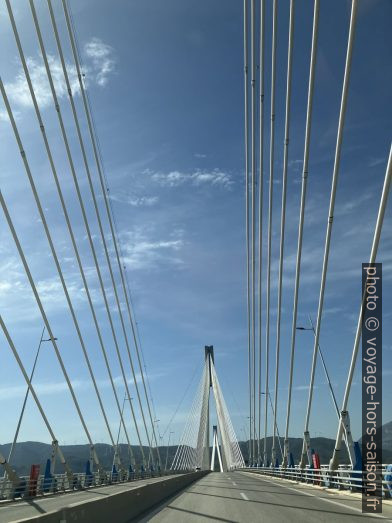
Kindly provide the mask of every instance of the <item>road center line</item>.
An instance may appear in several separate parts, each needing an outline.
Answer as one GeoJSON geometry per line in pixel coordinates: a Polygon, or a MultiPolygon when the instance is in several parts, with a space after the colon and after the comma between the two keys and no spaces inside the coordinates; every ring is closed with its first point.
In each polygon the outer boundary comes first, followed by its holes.
{"type": "Polygon", "coordinates": [[[247,501],[249,501],[249,499],[246,495],[245,493],[241,492],[240,494],[243,499],[247,501]]]}
{"type": "Polygon", "coordinates": [[[237,486],[238,485],[234,482],[232,482],[233,486],[237,486]]]}

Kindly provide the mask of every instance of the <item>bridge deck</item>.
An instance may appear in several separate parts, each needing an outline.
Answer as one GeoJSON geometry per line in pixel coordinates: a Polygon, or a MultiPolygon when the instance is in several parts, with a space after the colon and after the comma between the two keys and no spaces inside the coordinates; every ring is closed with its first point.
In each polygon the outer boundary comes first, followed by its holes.
{"type": "Polygon", "coordinates": [[[345,522],[349,523],[359,521],[392,520],[392,506],[389,501],[383,504],[383,515],[370,517],[361,513],[361,496],[345,493],[335,493],[300,484],[294,484],[279,480],[272,480],[249,473],[232,472],[230,473],[212,473],[193,484],[182,493],[161,506],[139,522],[150,521],[154,523],[203,522],[253,523],[262,522],[284,523],[291,522],[309,523],[320,522],[345,522]]]}
{"type": "Polygon", "coordinates": [[[77,492],[73,492],[62,494],[51,495],[26,501],[19,501],[0,505],[0,523],[12,523],[29,518],[34,518],[41,515],[67,507],[83,503],[90,502],[122,492],[138,488],[144,485],[162,481],[163,477],[157,477],[142,480],[138,480],[131,482],[127,482],[114,485],[107,485],[88,489],[77,492]]]}

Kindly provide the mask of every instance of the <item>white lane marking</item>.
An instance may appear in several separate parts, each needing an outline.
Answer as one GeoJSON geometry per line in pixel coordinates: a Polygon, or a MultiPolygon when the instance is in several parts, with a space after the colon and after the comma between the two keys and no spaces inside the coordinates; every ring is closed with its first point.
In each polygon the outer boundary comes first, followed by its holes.
{"type": "Polygon", "coordinates": [[[245,493],[241,492],[240,494],[243,499],[247,501],[249,501],[249,499],[246,495],[245,493]]]}
{"type": "Polygon", "coordinates": [[[249,473],[254,475],[257,479],[264,480],[278,486],[284,487],[289,490],[299,493],[325,501],[353,511],[361,513],[364,516],[368,516],[376,518],[384,519],[388,519],[387,517],[376,514],[363,514],[361,509],[347,505],[338,502],[324,497],[320,497],[314,494],[307,492],[302,489],[298,489],[287,486],[273,481],[269,479],[259,477],[257,474],[249,473]]]}
{"type": "Polygon", "coordinates": [[[237,486],[238,485],[234,482],[232,482],[233,486],[237,486]]]}

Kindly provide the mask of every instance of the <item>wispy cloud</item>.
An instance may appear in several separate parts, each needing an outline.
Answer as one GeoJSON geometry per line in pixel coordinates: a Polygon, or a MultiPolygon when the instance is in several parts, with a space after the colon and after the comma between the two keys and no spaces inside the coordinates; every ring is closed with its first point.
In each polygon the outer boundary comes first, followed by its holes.
{"type": "Polygon", "coordinates": [[[379,158],[371,158],[369,161],[368,165],[370,168],[375,167],[382,164],[386,163],[386,157],[381,157],[379,158]]]}
{"type": "MultiPolygon", "coordinates": [[[[47,381],[35,383],[33,386],[36,393],[39,398],[43,396],[50,396],[54,394],[62,394],[68,391],[68,383],[64,380],[60,381],[47,381]]],[[[20,385],[6,385],[0,387],[0,401],[2,401],[21,398],[25,396],[28,385],[22,384],[20,385]]],[[[93,385],[90,378],[83,379],[71,380],[72,387],[76,391],[93,390],[93,385]]],[[[111,387],[111,381],[108,379],[98,379],[97,384],[100,389],[105,389],[111,387]]],[[[161,377],[165,376],[165,373],[161,372],[149,374],[149,380],[152,381],[161,377]]],[[[113,378],[113,380],[116,386],[122,386],[124,383],[123,377],[119,375],[113,378]]],[[[142,383],[141,375],[136,372],[135,377],[138,384],[142,383]]],[[[127,378],[127,385],[133,385],[133,378],[127,378]]]]}
{"type": "MultiPolygon", "coordinates": [[[[84,45],[84,52],[86,56],[86,63],[84,69],[86,84],[93,83],[103,87],[107,84],[110,74],[114,71],[116,62],[113,48],[106,44],[97,38],[93,38],[84,45]]],[[[26,60],[34,90],[40,107],[44,108],[48,106],[52,103],[52,97],[50,87],[45,67],[40,53],[37,57],[28,56],[26,60]]],[[[27,82],[21,66],[15,77],[12,81],[5,82],[5,88],[11,100],[18,105],[22,107],[32,107],[33,104],[27,82]]],[[[48,54],[48,60],[50,69],[57,95],[60,99],[67,95],[67,88],[61,65],[60,59],[52,55],[48,54]]],[[[80,91],[75,65],[66,62],[66,67],[68,74],[72,92],[77,95],[80,91]]],[[[4,114],[0,113],[0,119],[4,119],[4,114]]]]}
{"type": "MultiPolygon", "coordinates": [[[[42,107],[46,107],[50,105],[52,98],[49,84],[44,64],[41,58],[27,57],[27,64],[38,103],[42,107]]],[[[22,68],[20,68],[13,81],[5,83],[5,88],[10,98],[18,105],[22,107],[30,107],[33,105],[26,79],[22,68]]],[[[60,98],[64,97],[67,93],[65,80],[62,73],[62,69],[60,60],[48,54],[48,60],[54,84],[57,94],[60,98]]],[[[66,64],[73,95],[79,91],[79,87],[76,68],[70,64],[66,64]]]]}
{"type": "Polygon", "coordinates": [[[373,192],[367,192],[362,195],[358,196],[354,199],[347,200],[338,207],[335,214],[340,215],[352,214],[357,208],[361,207],[365,203],[373,198],[374,196],[373,192]]]}
{"type": "Polygon", "coordinates": [[[94,37],[84,45],[84,51],[86,56],[91,59],[95,76],[96,83],[101,86],[105,86],[107,84],[110,74],[114,71],[116,63],[114,56],[114,51],[112,47],[98,38],[94,37]]]}
{"type": "Polygon", "coordinates": [[[158,203],[159,199],[159,196],[143,196],[137,197],[127,196],[123,196],[112,194],[108,197],[113,201],[133,206],[134,207],[140,207],[145,206],[150,207],[158,203]]]}
{"type": "Polygon", "coordinates": [[[153,180],[157,182],[164,187],[177,187],[187,183],[197,186],[209,185],[218,186],[228,189],[234,184],[232,177],[229,173],[221,171],[220,169],[215,169],[210,171],[198,170],[192,173],[188,173],[180,171],[172,171],[168,173],[154,172],[149,170],[144,173],[149,174],[153,180]]]}
{"type": "Polygon", "coordinates": [[[128,265],[131,270],[150,269],[158,267],[164,263],[168,263],[171,265],[182,265],[183,262],[180,256],[180,252],[184,245],[183,230],[175,230],[169,237],[163,238],[156,238],[154,232],[144,227],[137,227],[132,230],[121,233],[120,237],[123,253],[123,261],[128,265]]]}
{"type": "MultiPolygon", "coordinates": [[[[9,118],[8,114],[6,110],[0,109],[0,122],[9,122],[9,118]]],[[[13,111],[13,115],[15,119],[16,120],[20,119],[20,112],[18,111],[13,111]]]]}
{"type": "MultiPolygon", "coordinates": [[[[20,315],[27,320],[33,320],[40,316],[39,310],[36,304],[35,299],[21,264],[14,256],[7,256],[0,265],[0,301],[7,305],[7,311],[19,311],[13,316],[15,321],[19,321],[20,315]]],[[[36,286],[40,297],[44,305],[46,311],[56,312],[66,310],[67,304],[62,284],[57,276],[36,279],[36,286]]],[[[67,288],[73,304],[76,309],[84,305],[86,298],[85,293],[77,274],[73,272],[67,274],[67,288]]]]}

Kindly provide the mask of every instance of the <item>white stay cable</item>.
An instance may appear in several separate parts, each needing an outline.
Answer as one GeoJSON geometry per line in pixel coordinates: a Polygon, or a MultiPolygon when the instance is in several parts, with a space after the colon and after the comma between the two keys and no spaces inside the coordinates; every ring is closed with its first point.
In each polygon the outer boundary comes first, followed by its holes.
{"type": "MultiPolygon", "coordinates": [[[[75,254],[92,315],[106,367],[115,397],[122,424],[123,424],[131,456],[133,451],[130,445],[128,434],[124,422],[120,405],[115,388],[114,383],[102,337],[91,296],[89,288],[79,253],[69,215],[58,177],[52,154],[39,108],[24,54],[12,10],[9,0],[6,0],[7,8],[13,30],[21,61],[25,74],[30,93],[45,146],[46,151],[61,204],[67,227],[75,254]]],[[[112,444],[114,443],[112,436],[111,438],[112,444]]]]}
{"type": "Polygon", "coordinates": [[[45,232],[61,283],[73,322],[86,363],[101,410],[110,439],[114,448],[114,441],[100,393],[99,392],[94,374],[84,340],[68,290],[53,241],[38,193],[35,184],[23,145],[3,84],[1,77],[0,79],[0,88],[7,112],[19,149],[34,198],[45,232]]]}
{"type": "Polygon", "coordinates": [[[272,44],[271,67],[271,101],[270,140],[269,177],[269,193],[268,216],[268,236],[267,259],[267,277],[266,300],[266,341],[265,398],[265,415],[264,438],[264,450],[263,463],[266,464],[267,460],[267,441],[268,403],[269,381],[269,353],[270,331],[270,284],[271,262],[272,219],[273,193],[274,157],[275,110],[275,88],[276,66],[276,51],[277,29],[277,0],[273,0],[272,44]]]}
{"type": "Polygon", "coordinates": [[[226,429],[225,420],[222,411],[219,394],[218,394],[216,382],[216,375],[213,369],[211,373],[212,377],[213,390],[216,404],[216,408],[218,420],[218,424],[220,432],[224,454],[226,460],[226,464],[229,470],[231,469],[232,463],[231,451],[230,444],[228,440],[227,427],[226,429]]]}
{"type": "MultiPolygon", "coordinates": [[[[214,365],[213,368],[213,384],[214,384],[217,404],[219,404],[219,409],[222,420],[224,430],[228,437],[231,459],[231,466],[236,467],[243,466],[244,462],[242,457],[242,453],[240,452],[238,443],[231,421],[224,398],[222,392],[216,372],[214,365]]],[[[223,439],[223,433],[222,436],[223,439]]]]}
{"type": "MultiPolygon", "coordinates": [[[[12,339],[0,314],[0,324],[12,352],[22,373],[30,392],[32,395],[39,411],[45,424],[52,439],[52,442],[57,444],[57,439],[49,422],[46,416],[43,408],[38,398],[34,388],[27,373],[20,357],[12,339]]],[[[72,476],[72,472],[67,462],[59,445],[56,445],[58,454],[61,462],[65,469],[68,476],[72,476]]]]}
{"type": "Polygon", "coordinates": [[[246,259],[247,291],[247,316],[248,338],[248,375],[249,397],[249,455],[251,460],[252,446],[252,375],[251,364],[252,360],[251,355],[251,321],[250,317],[251,313],[250,298],[250,279],[249,260],[250,256],[249,235],[249,143],[249,134],[248,115],[249,111],[248,90],[248,0],[244,0],[243,20],[244,26],[244,121],[245,127],[244,131],[245,153],[245,185],[246,239],[246,259]]]}
{"type": "Polygon", "coordinates": [[[259,212],[258,223],[258,244],[259,248],[258,255],[258,410],[258,433],[257,460],[259,465],[261,460],[261,400],[261,369],[262,347],[262,251],[263,253],[262,244],[263,208],[263,199],[264,145],[264,50],[265,14],[265,1],[261,0],[260,5],[260,67],[259,118],[259,197],[258,208],[259,212]]]}
{"type": "Polygon", "coordinates": [[[0,204],[2,208],[11,233],[13,238],[23,265],[42,317],[44,323],[53,345],[54,350],[58,360],[71,395],[80,420],[82,424],[85,433],[90,445],[90,449],[93,455],[94,461],[99,469],[100,467],[99,462],[92,440],[82,413],[71,382],[65,367],[52,330],[44,309],[31,273],[12,221],[8,211],[7,206],[1,191],[0,192],[0,204]]]}
{"type": "Polygon", "coordinates": [[[233,449],[233,451],[236,455],[237,462],[235,466],[244,466],[244,462],[243,458],[234,429],[228,410],[221,388],[219,382],[217,375],[216,379],[222,404],[223,411],[229,431],[229,434],[233,449]]]}
{"type": "Polygon", "coordinates": [[[228,422],[226,418],[223,406],[221,390],[219,384],[216,373],[215,369],[214,367],[213,371],[213,387],[215,399],[217,407],[218,418],[222,441],[224,445],[224,449],[227,465],[229,469],[231,469],[235,460],[233,455],[233,451],[228,422]]]}
{"type": "Polygon", "coordinates": [[[282,297],[283,264],[284,254],[285,224],[287,185],[288,155],[289,140],[290,120],[291,90],[292,68],[293,43],[294,39],[294,9],[295,5],[294,0],[290,0],[290,9],[288,47],[287,70],[286,98],[285,115],[285,130],[283,160],[282,191],[281,216],[280,241],[278,284],[277,326],[275,379],[273,427],[272,450],[272,466],[275,466],[276,451],[275,444],[277,421],[278,395],[279,366],[280,348],[281,319],[282,297]]]}
{"type": "Polygon", "coordinates": [[[187,457],[186,460],[186,469],[195,468],[196,453],[197,441],[197,436],[196,434],[199,428],[203,398],[204,394],[205,382],[205,377],[206,373],[204,373],[204,380],[198,394],[196,398],[196,402],[193,417],[190,424],[190,429],[188,434],[186,450],[187,457]]]}
{"type": "Polygon", "coordinates": [[[171,468],[172,470],[176,470],[180,469],[179,465],[181,464],[181,461],[185,452],[185,444],[188,440],[194,414],[196,410],[200,400],[199,399],[204,387],[206,368],[205,364],[201,379],[199,383],[196,395],[193,401],[183,433],[180,440],[180,443],[176,451],[171,468]]]}
{"type": "Polygon", "coordinates": [[[306,415],[304,433],[304,441],[301,458],[301,468],[304,467],[307,450],[306,435],[308,432],[313,393],[314,381],[317,358],[324,299],[327,272],[333,220],[338,178],[343,135],[344,125],[346,110],[351,63],[358,3],[358,0],[352,0],[349,32],[342,92],[339,119],[334,164],[330,199],[324,255],[320,291],[316,326],[314,344],[307,410],[306,415]]]}
{"type": "Polygon", "coordinates": [[[256,335],[255,326],[255,292],[256,288],[255,275],[256,235],[256,75],[257,71],[256,66],[256,35],[255,20],[256,16],[255,9],[255,0],[251,0],[251,343],[252,365],[252,404],[253,408],[251,413],[253,430],[252,437],[252,450],[253,462],[255,458],[256,430],[256,355],[255,337],[256,335]]]}
{"type": "Polygon", "coordinates": [[[85,112],[96,164],[106,211],[109,223],[119,271],[121,278],[123,292],[125,297],[129,320],[131,327],[144,391],[148,410],[159,463],[161,463],[157,439],[148,395],[145,381],[144,372],[140,356],[140,351],[139,342],[136,330],[135,320],[133,316],[127,290],[126,282],[120,257],[116,232],[110,210],[107,192],[105,188],[102,159],[100,162],[99,149],[96,134],[94,130],[94,125],[82,77],[75,38],[68,11],[66,0],[62,0],[63,8],[65,16],[67,28],[75,64],[85,112]]]}
{"type": "MultiPolygon", "coordinates": [[[[90,190],[99,227],[101,237],[104,248],[105,255],[108,266],[118,312],[125,341],[133,379],[147,440],[151,457],[152,457],[152,451],[150,439],[146,423],[143,406],[141,400],[140,394],[130,350],[127,333],[125,327],[123,316],[117,290],[117,286],[114,277],[111,263],[97,202],[84,144],[74,102],[70,83],[60,40],[52,6],[50,0],[47,1],[55,38],[64,76],[66,83],[68,92],[68,96],[70,103],[81,150],[90,190]]],[[[135,422],[137,433],[138,429],[135,417],[135,422]]],[[[133,411],[133,406],[130,401],[131,410],[133,411]]]]}
{"type": "Polygon", "coordinates": [[[240,450],[238,442],[231,420],[218,378],[215,368],[213,364],[213,368],[215,384],[218,399],[221,405],[221,410],[229,438],[232,451],[233,455],[233,462],[234,466],[239,467],[244,467],[244,462],[241,450],[240,450]]]}
{"type": "Polygon", "coordinates": [[[45,68],[58,118],[71,172],[83,218],[84,225],[86,229],[88,239],[94,260],[94,264],[96,269],[105,306],[116,350],[125,387],[128,397],[130,403],[131,411],[138,439],[143,462],[146,462],[140,436],[132,403],[128,385],[113,323],[100,269],[88,221],[79,186],[66,132],[52,76],[50,69],[46,52],[33,1],[29,0],[35,27],[45,68]]]}
{"type": "MultiPolygon", "coordinates": [[[[384,182],[373,239],[369,261],[369,264],[374,263],[376,260],[385,212],[387,204],[392,176],[392,145],[390,148],[389,155],[384,182]]],[[[359,343],[361,338],[363,299],[362,300],[354,343],[351,360],[341,411],[342,412],[346,411],[348,403],[359,347],[359,343]]],[[[333,470],[338,467],[338,452],[339,452],[343,435],[343,428],[342,419],[340,416],[335,446],[330,468],[333,470]]]]}
{"type": "Polygon", "coordinates": [[[312,36],[310,66],[308,90],[305,136],[304,155],[302,177],[301,197],[298,236],[295,277],[293,313],[291,335],[290,363],[288,393],[287,410],[285,431],[284,448],[283,466],[287,466],[289,450],[289,441],[288,437],[291,408],[291,403],[295,350],[296,331],[297,323],[298,296],[299,290],[301,262],[305,209],[307,186],[310,142],[312,115],[314,86],[317,52],[319,9],[319,0],[314,0],[314,7],[312,36]]]}
{"type": "Polygon", "coordinates": [[[210,389],[208,381],[210,376],[208,375],[208,380],[205,380],[204,387],[200,420],[200,422],[197,439],[197,447],[196,466],[201,469],[203,464],[204,451],[204,447],[206,443],[207,427],[208,423],[209,403],[209,395],[210,389]]]}
{"type": "Polygon", "coordinates": [[[226,441],[227,440],[228,449],[225,449],[226,460],[229,469],[234,468],[236,463],[235,448],[231,431],[229,421],[226,416],[223,399],[219,385],[215,378],[216,384],[216,401],[218,406],[219,404],[218,410],[220,417],[219,422],[221,433],[225,435],[225,439],[223,440],[223,435],[221,440],[226,441]]]}

